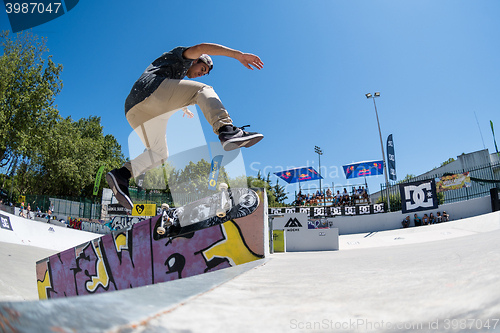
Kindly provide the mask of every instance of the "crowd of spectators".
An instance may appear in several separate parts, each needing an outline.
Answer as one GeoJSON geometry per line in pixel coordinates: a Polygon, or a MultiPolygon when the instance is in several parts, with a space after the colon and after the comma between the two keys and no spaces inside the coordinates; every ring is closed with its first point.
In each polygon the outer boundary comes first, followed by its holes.
{"type": "Polygon", "coordinates": [[[300,189],[295,201],[295,206],[313,206],[320,205],[324,202],[331,206],[352,206],[358,203],[369,204],[369,198],[364,186],[359,186],[358,189],[352,186],[352,190],[350,194],[344,186],[342,194],[339,189],[335,195],[329,187],[325,192],[318,190],[311,195],[308,193],[303,195],[300,189]]]}
{"type": "MultiPolygon", "coordinates": [[[[413,219],[415,227],[419,226],[435,224],[443,222],[446,222],[450,220],[450,218],[449,214],[445,212],[444,210],[442,214],[438,211],[435,216],[432,212],[428,215],[426,212],[421,219],[416,212],[414,215],[414,219],[413,219]]],[[[411,221],[409,214],[402,222],[402,224],[403,228],[407,228],[410,227],[411,221]]]]}

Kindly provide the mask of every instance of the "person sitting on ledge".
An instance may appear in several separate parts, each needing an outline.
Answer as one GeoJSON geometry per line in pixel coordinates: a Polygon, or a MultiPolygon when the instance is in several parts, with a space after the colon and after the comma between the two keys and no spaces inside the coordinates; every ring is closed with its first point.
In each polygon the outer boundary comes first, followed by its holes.
{"type": "Polygon", "coordinates": [[[410,225],[410,216],[408,215],[402,222],[403,229],[404,228],[408,228],[410,225]]]}
{"type": "Polygon", "coordinates": [[[428,225],[429,223],[429,218],[427,214],[424,214],[423,219],[422,217],[423,225],[428,225]]]}
{"type": "Polygon", "coordinates": [[[442,217],[440,212],[437,212],[436,217],[436,223],[441,223],[442,221],[442,217]]]}
{"type": "Polygon", "coordinates": [[[422,224],[422,219],[418,217],[418,216],[415,212],[414,217],[414,225],[417,226],[421,226],[422,224]]]}
{"type": "Polygon", "coordinates": [[[436,220],[432,212],[431,212],[429,216],[429,224],[436,224],[436,220]]]}
{"type": "Polygon", "coordinates": [[[450,219],[449,214],[446,213],[446,211],[443,211],[442,217],[442,221],[444,222],[448,222],[450,219]]]}
{"type": "Polygon", "coordinates": [[[326,192],[326,199],[329,201],[333,200],[332,199],[332,192],[330,188],[328,188],[326,192]]]}
{"type": "Polygon", "coordinates": [[[344,190],[342,194],[343,196],[343,202],[342,200],[343,205],[349,205],[350,198],[348,193],[345,187],[344,190]]]}

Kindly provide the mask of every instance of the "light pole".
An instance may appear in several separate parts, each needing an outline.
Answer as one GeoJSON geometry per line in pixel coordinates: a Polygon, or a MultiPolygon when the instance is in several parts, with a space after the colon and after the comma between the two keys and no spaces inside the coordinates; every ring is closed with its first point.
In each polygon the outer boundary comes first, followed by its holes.
{"type": "MultiPolygon", "coordinates": [[[[319,172],[320,178],[321,176],[321,166],[320,157],[323,153],[320,147],[316,146],[315,147],[315,153],[319,154],[318,155],[319,161],[319,172]]],[[[320,193],[322,193],[322,191],[321,178],[319,180],[320,188],[320,193]]],[[[326,200],[324,195],[323,193],[324,205],[325,207],[326,205],[326,200]]]]}
{"type": "Polygon", "coordinates": [[[368,99],[372,99],[374,104],[379,133],[381,146],[383,161],[385,172],[384,170],[386,185],[386,193],[387,197],[388,211],[390,211],[389,185],[387,169],[387,165],[386,163],[384,150],[383,143],[380,126],[377,109],[375,101],[375,98],[380,97],[380,92],[375,92],[373,96],[371,93],[364,94],[368,99]]]}

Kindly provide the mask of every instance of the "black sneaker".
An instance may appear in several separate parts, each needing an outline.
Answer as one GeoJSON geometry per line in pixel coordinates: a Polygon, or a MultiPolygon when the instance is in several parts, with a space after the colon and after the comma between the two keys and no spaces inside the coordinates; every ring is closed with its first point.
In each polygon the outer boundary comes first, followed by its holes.
{"type": "Polygon", "coordinates": [[[128,189],[129,181],[120,174],[118,169],[114,169],[106,174],[106,179],[108,184],[112,190],[116,198],[121,205],[127,209],[132,210],[133,204],[130,198],[128,189]]]}
{"type": "Polygon", "coordinates": [[[246,125],[241,127],[235,127],[234,125],[232,131],[225,131],[219,132],[219,138],[223,147],[224,151],[229,151],[237,149],[241,147],[250,147],[254,145],[260,141],[264,137],[262,134],[254,132],[247,132],[242,129],[250,125],[246,125]]]}

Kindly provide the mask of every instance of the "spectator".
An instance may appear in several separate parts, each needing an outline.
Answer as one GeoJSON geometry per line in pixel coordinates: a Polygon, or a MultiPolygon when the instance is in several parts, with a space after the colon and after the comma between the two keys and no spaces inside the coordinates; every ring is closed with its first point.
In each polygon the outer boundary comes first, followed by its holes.
{"type": "Polygon", "coordinates": [[[442,217],[440,213],[441,212],[437,212],[436,217],[436,223],[441,223],[442,221],[442,217]]]}
{"type": "Polygon", "coordinates": [[[414,225],[417,226],[421,226],[422,224],[422,222],[421,217],[420,219],[416,213],[414,215],[414,225]]]}
{"type": "Polygon", "coordinates": [[[323,200],[323,195],[322,191],[317,190],[316,195],[316,200],[319,201],[323,200]]]}
{"type": "Polygon", "coordinates": [[[431,212],[429,216],[429,224],[435,224],[436,222],[435,218],[432,212],[431,212]]]}
{"type": "Polygon", "coordinates": [[[362,186],[358,186],[357,193],[358,196],[361,196],[363,191],[361,187],[362,186]]]}
{"type": "Polygon", "coordinates": [[[337,194],[335,196],[335,204],[338,206],[340,206],[342,202],[342,196],[339,191],[340,190],[337,190],[337,194]]]}
{"type": "Polygon", "coordinates": [[[345,187],[344,190],[342,194],[343,198],[343,203],[344,205],[348,205],[350,200],[349,194],[348,193],[345,187]]]}
{"type": "Polygon", "coordinates": [[[19,216],[24,217],[26,217],[24,211],[24,202],[21,202],[19,216]]]}
{"type": "Polygon", "coordinates": [[[408,215],[402,222],[403,229],[404,228],[408,228],[410,225],[410,216],[408,215]]]}
{"type": "Polygon", "coordinates": [[[48,218],[47,223],[51,223],[50,222],[52,211],[49,209],[47,212],[47,220],[48,218]]]}
{"type": "Polygon", "coordinates": [[[429,223],[429,218],[427,214],[424,214],[423,219],[422,217],[423,225],[428,225],[429,223]]]}
{"type": "Polygon", "coordinates": [[[328,188],[326,192],[326,198],[329,200],[333,199],[332,198],[332,192],[330,188],[328,188]]]}
{"type": "Polygon", "coordinates": [[[29,203],[27,205],[27,214],[26,214],[28,219],[31,219],[31,207],[29,203]]]}
{"type": "Polygon", "coordinates": [[[446,213],[446,211],[443,211],[442,220],[444,222],[448,222],[449,220],[449,214],[446,213]]]}
{"type": "Polygon", "coordinates": [[[365,189],[363,185],[362,190],[361,196],[365,199],[368,199],[368,195],[366,190],[365,189]]]}

